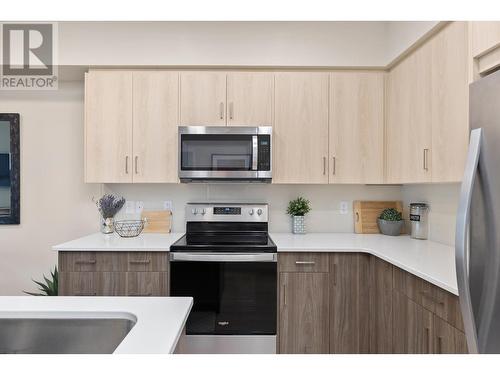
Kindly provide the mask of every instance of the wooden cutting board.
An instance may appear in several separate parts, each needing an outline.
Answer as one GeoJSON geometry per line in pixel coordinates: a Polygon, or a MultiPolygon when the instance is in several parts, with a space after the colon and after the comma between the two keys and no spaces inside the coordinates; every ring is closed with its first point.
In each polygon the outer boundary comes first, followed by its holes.
{"type": "Polygon", "coordinates": [[[385,208],[394,208],[400,212],[403,212],[403,205],[401,201],[353,201],[354,217],[354,223],[355,233],[371,234],[380,233],[377,223],[377,219],[385,208]]]}
{"type": "Polygon", "coordinates": [[[171,233],[172,213],[170,210],[153,211],[143,210],[140,217],[146,221],[144,228],[143,233],[171,233]]]}

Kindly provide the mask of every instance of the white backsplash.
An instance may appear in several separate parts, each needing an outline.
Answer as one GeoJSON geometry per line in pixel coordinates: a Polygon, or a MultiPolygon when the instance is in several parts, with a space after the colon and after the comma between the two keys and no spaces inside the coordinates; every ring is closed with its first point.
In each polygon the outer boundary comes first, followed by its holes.
{"type": "MultiPolygon", "coordinates": [[[[402,200],[401,186],[332,185],[286,185],[264,184],[108,184],[104,186],[105,191],[124,196],[127,200],[144,201],[144,209],[163,209],[163,201],[172,201],[173,207],[173,231],[183,232],[185,227],[185,216],[184,209],[187,202],[232,202],[268,203],[270,210],[270,232],[291,232],[291,218],[285,213],[288,202],[300,195],[311,201],[312,210],[306,217],[306,230],[310,232],[350,232],[354,231],[352,204],[353,200],[402,200]],[[348,202],[348,209],[347,214],[340,214],[340,205],[342,201],[348,202]]],[[[128,218],[137,217],[137,214],[125,214],[125,208],[118,214],[118,218],[128,218]]]]}
{"type": "Polygon", "coordinates": [[[402,195],[405,206],[405,217],[408,217],[408,207],[411,202],[423,202],[428,203],[430,207],[429,214],[429,239],[438,242],[452,246],[454,245],[455,227],[456,216],[459,198],[460,187],[460,183],[450,184],[430,184],[406,185],[402,187],[402,195]]]}

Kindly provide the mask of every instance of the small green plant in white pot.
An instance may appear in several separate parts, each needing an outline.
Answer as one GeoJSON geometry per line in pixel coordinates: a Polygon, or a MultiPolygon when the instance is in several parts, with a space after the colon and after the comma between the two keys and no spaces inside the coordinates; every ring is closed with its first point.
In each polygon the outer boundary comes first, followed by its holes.
{"type": "Polygon", "coordinates": [[[305,227],[305,214],[311,211],[310,201],[302,197],[299,197],[291,201],[290,201],[287,209],[287,213],[292,217],[292,232],[295,234],[306,234],[305,227]]]}
{"type": "Polygon", "coordinates": [[[384,210],[381,214],[377,220],[380,232],[385,235],[396,236],[400,236],[404,223],[404,221],[402,217],[402,213],[393,208],[389,208],[384,210]]]}

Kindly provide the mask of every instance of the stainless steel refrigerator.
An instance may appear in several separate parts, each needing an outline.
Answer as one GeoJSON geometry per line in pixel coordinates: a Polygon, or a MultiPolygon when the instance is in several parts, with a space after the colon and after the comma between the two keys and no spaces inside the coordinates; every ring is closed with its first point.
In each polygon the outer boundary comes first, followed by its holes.
{"type": "Polygon", "coordinates": [[[469,351],[471,353],[500,353],[500,71],[476,81],[470,85],[470,142],[464,176],[462,183],[456,225],[456,262],[459,296],[469,351]]]}

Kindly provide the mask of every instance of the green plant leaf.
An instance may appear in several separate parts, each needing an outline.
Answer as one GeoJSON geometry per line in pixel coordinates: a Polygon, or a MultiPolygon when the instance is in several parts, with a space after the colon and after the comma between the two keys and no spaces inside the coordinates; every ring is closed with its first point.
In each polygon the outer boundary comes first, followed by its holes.
{"type": "Polygon", "coordinates": [[[32,281],[38,286],[38,290],[42,293],[22,291],[26,294],[34,296],[58,296],[58,273],[57,266],[55,266],[53,271],[50,272],[50,279],[43,275],[43,282],[34,280],[32,281]]]}
{"type": "Polygon", "coordinates": [[[302,197],[297,197],[297,198],[289,202],[289,204],[287,210],[287,214],[291,215],[292,216],[303,216],[309,212],[311,211],[310,201],[302,197]]]}

